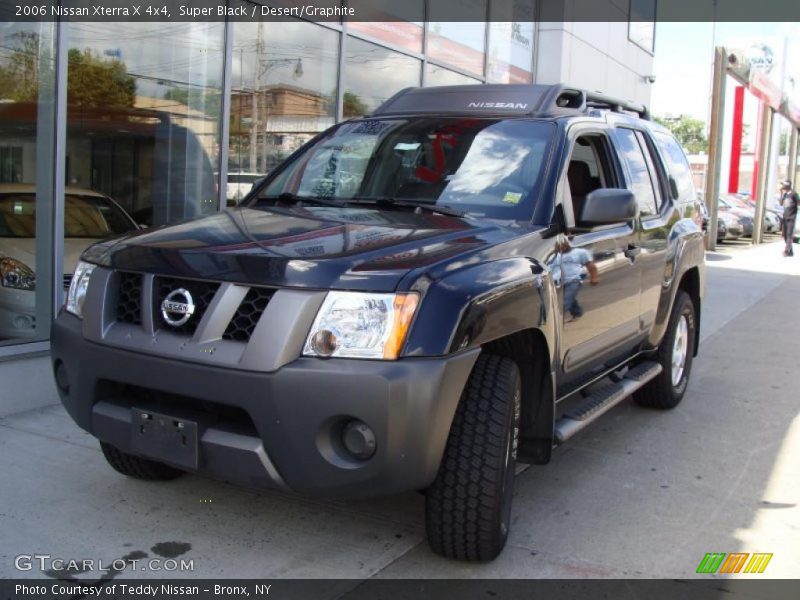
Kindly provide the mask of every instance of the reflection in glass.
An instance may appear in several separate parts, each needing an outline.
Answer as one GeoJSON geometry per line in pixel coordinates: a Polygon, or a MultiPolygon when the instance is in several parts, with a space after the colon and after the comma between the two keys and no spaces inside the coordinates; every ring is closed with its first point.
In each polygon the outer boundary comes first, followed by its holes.
{"type": "Polygon", "coordinates": [[[69,185],[105,194],[117,202],[140,223],[157,225],[216,212],[224,25],[220,23],[65,23],[68,39],[68,128],[66,172],[69,185]]]}
{"type": "Polygon", "coordinates": [[[463,71],[480,76],[484,74],[487,9],[487,0],[460,0],[459,10],[465,22],[452,22],[440,20],[447,17],[448,8],[452,10],[452,4],[431,2],[429,6],[428,43],[428,52],[431,59],[446,65],[454,66],[463,71]]]}
{"type": "Polygon", "coordinates": [[[519,84],[532,83],[533,42],[534,28],[533,22],[491,22],[490,27],[490,43],[488,56],[487,77],[490,83],[504,83],[519,84]]]}
{"type": "Polygon", "coordinates": [[[236,203],[251,190],[254,179],[267,173],[304,143],[335,122],[339,34],[315,24],[297,21],[276,23],[236,23],[234,29],[232,66],[233,70],[231,108],[230,145],[227,188],[228,204],[236,203]]]}
{"type": "Polygon", "coordinates": [[[512,220],[530,219],[538,192],[540,176],[554,130],[550,124],[509,120],[419,117],[407,119],[368,119],[344,123],[307,148],[276,175],[275,179],[262,191],[261,197],[279,200],[281,195],[289,194],[310,201],[330,200],[368,202],[394,200],[425,205],[437,205],[488,217],[512,220]]]}
{"type": "Polygon", "coordinates": [[[370,0],[367,18],[362,21],[348,21],[348,31],[369,36],[384,43],[416,53],[422,52],[424,11],[424,0],[405,0],[401,3],[394,0],[370,0]]]}
{"type": "Polygon", "coordinates": [[[406,87],[420,85],[421,62],[415,59],[373,44],[351,37],[347,40],[344,75],[344,83],[343,116],[347,118],[366,114],[372,111],[398,91],[406,87]]]}
{"type": "Polygon", "coordinates": [[[428,63],[426,69],[426,86],[465,85],[476,84],[480,84],[481,81],[436,65],[428,63]]]}
{"type": "Polygon", "coordinates": [[[8,23],[0,23],[0,345],[45,339],[49,336],[49,326],[53,311],[53,241],[52,236],[53,134],[55,130],[53,104],[55,27],[53,23],[8,23]],[[38,209],[43,216],[38,224],[31,219],[38,209]],[[3,200],[9,192],[17,198],[14,202],[3,200]]]}

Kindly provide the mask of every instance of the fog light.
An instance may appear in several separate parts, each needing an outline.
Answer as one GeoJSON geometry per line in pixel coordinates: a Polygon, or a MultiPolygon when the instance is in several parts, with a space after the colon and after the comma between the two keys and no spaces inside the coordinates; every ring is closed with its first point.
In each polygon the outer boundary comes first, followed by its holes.
{"type": "Polygon", "coordinates": [[[337,347],[337,340],[335,335],[329,330],[320,330],[311,338],[311,348],[318,356],[328,357],[333,354],[337,347]]]}
{"type": "Polygon", "coordinates": [[[67,395],[69,392],[69,379],[65,367],[61,361],[57,361],[54,369],[55,373],[55,378],[57,387],[63,394],[67,395]]]}
{"type": "Polygon", "coordinates": [[[376,448],[376,441],[374,433],[370,427],[360,420],[350,420],[344,427],[342,431],[342,442],[346,450],[356,458],[360,460],[367,460],[375,454],[376,448]]]}

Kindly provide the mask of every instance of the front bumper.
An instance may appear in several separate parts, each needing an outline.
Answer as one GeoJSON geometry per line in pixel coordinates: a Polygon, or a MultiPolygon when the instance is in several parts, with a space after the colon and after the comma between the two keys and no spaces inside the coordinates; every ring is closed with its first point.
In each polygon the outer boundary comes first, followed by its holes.
{"type": "Polygon", "coordinates": [[[389,361],[299,358],[270,373],[212,366],[110,347],[83,339],[81,320],[62,312],[52,328],[52,362],[57,371],[62,403],[78,425],[100,439],[130,453],[133,407],[197,421],[199,448],[197,472],[243,485],[331,496],[372,496],[426,488],[435,478],[460,395],[480,350],[473,350],[446,357],[389,361]],[[353,418],[365,422],[374,432],[378,448],[371,459],[362,462],[349,456],[337,440],[343,422],[353,418]]]}

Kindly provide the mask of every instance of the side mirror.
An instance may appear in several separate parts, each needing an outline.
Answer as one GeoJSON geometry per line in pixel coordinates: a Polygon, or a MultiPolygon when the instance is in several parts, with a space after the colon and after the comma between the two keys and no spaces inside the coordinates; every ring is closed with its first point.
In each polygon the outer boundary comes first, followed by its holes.
{"type": "Polygon", "coordinates": [[[590,192],[585,198],[580,214],[576,220],[579,226],[588,227],[603,225],[623,223],[635,218],[637,211],[635,198],[631,190],[612,188],[602,188],[590,192]]]}

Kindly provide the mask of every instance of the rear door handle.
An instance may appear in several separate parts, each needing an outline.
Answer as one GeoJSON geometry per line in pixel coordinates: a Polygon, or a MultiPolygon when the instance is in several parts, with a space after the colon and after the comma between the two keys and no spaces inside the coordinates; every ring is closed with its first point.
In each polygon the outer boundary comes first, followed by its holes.
{"type": "Polygon", "coordinates": [[[629,244],[624,252],[625,256],[632,261],[641,253],[641,247],[633,244],[629,244]]]}

